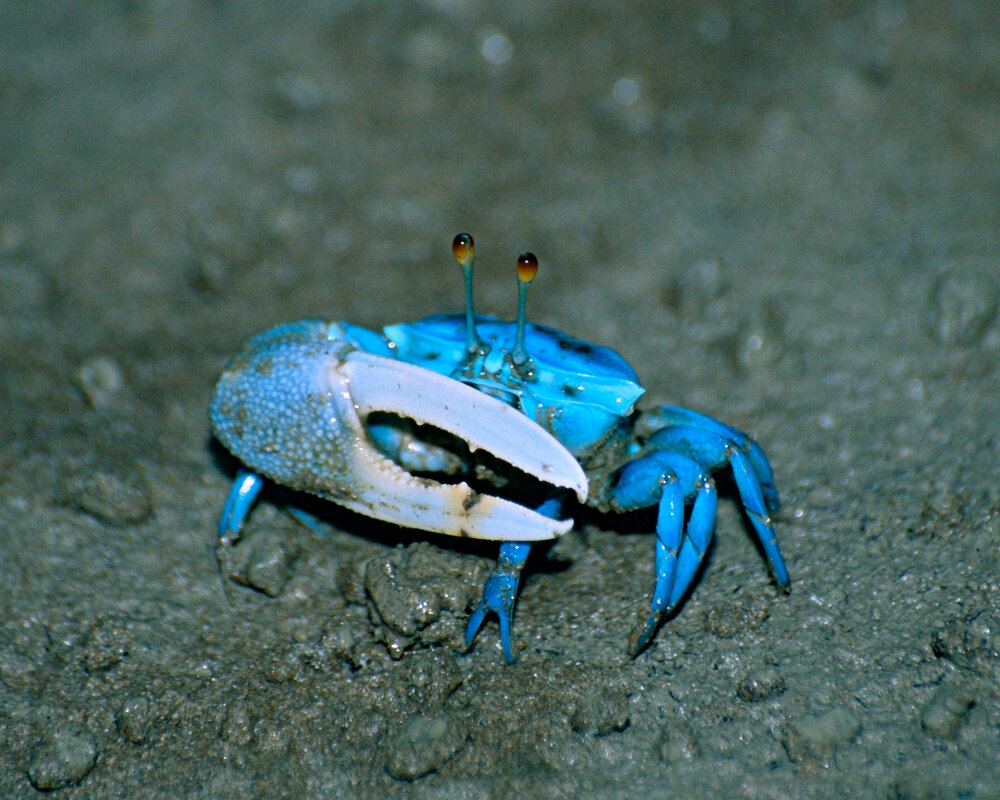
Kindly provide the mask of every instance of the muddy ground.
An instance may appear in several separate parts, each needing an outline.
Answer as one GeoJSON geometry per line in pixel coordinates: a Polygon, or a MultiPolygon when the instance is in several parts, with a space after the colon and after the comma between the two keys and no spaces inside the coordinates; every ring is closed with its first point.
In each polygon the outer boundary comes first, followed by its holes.
{"type": "Polygon", "coordinates": [[[615,4],[434,2],[245,4],[141,1],[5,4],[0,12],[0,586],[0,794],[6,797],[356,797],[995,797],[1000,795],[999,389],[1000,25],[991,2],[615,4]],[[205,408],[222,365],[246,337],[278,322],[313,315],[374,326],[462,306],[462,285],[448,245],[459,229],[477,236],[479,310],[510,316],[515,304],[513,256],[532,248],[543,263],[528,307],[531,318],[620,350],[643,376],[647,402],[696,407],[753,433],[769,452],[785,502],[775,524],[794,581],[787,597],[776,588],[730,490],[720,504],[716,543],[692,596],[634,662],[625,658],[626,638],[653,586],[651,515],[618,520],[581,511],[575,531],[529,561],[514,625],[521,661],[503,665],[492,620],[465,653],[460,634],[495,552],[329,510],[318,533],[284,515],[279,492],[266,495],[221,577],[215,547],[217,518],[236,465],[210,440],[205,408]]]}

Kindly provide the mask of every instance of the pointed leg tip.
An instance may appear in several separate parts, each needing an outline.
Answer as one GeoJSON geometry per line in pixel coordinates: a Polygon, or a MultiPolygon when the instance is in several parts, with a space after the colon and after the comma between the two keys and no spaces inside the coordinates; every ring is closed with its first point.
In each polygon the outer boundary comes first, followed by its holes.
{"type": "Polygon", "coordinates": [[[662,612],[649,613],[645,623],[639,622],[630,634],[628,642],[628,655],[630,659],[635,659],[649,644],[663,616],[662,612]]]}
{"type": "Polygon", "coordinates": [[[791,590],[791,580],[787,568],[782,560],[777,563],[772,562],[770,565],[773,578],[780,592],[787,595],[791,590]]]}
{"type": "MultiPolygon", "coordinates": [[[[485,602],[480,602],[470,617],[466,626],[465,637],[465,647],[470,648],[484,621],[490,610],[485,602]]],[[[510,665],[516,664],[518,660],[510,634],[510,621],[505,625],[503,621],[502,611],[501,616],[501,641],[503,656],[506,663],[510,665]]]]}
{"type": "Polygon", "coordinates": [[[497,564],[484,585],[482,599],[470,617],[466,629],[466,641],[468,647],[479,630],[486,616],[490,613],[495,613],[499,619],[500,636],[504,658],[508,664],[516,663],[517,659],[512,642],[513,617],[520,573],[530,551],[530,544],[523,542],[502,542],[497,564]]]}
{"type": "Polygon", "coordinates": [[[487,613],[487,609],[484,602],[480,602],[470,617],[467,623],[465,635],[465,643],[466,647],[470,647],[478,632],[481,627],[487,613]]]}
{"type": "Polygon", "coordinates": [[[627,652],[629,660],[634,660],[643,651],[650,641],[650,634],[637,635],[634,631],[629,637],[627,652]]]}
{"type": "Polygon", "coordinates": [[[500,624],[501,642],[505,661],[509,664],[514,664],[517,660],[517,656],[513,644],[511,634],[512,629],[513,605],[509,604],[502,609],[498,611],[500,624]]]}

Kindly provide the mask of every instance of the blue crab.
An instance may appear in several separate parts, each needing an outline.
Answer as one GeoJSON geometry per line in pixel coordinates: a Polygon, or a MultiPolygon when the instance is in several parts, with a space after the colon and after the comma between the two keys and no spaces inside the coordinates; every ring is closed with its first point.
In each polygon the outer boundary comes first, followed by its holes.
{"type": "Polygon", "coordinates": [[[668,406],[637,412],[634,404],[644,392],[633,369],[613,350],[576,339],[552,328],[525,322],[527,290],[537,271],[537,259],[529,252],[518,259],[518,314],[514,323],[472,312],[473,239],[459,233],[452,249],[466,277],[466,311],[386,327],[381,334],[344,322],[311,319],[278,326],[253,337],[225,367],[209,409],[215,437],[243,463],[222,511],[220,543],[235,543],[265,479],[335,502],[362,514],[409,528],[500,541],[499,557],[465,630],[468,647],[489,613],[498,615],[503,652],[508,663],[516,660],[511,631],[519,578],[533,542],[562,536],[573,524],[561,514],[575,500],[609,513],[656,507],[655,583],[651,603],[629,636],[629,654],[634,657],[648,644],[661,619],[675,609],[691,587],[713,536],[717,497],[712,472],[728,468],[778,586],[787,590],[789,578],[770,517],[780,506],[771,468],[763,451],[748,435],[696,411],[668,406]]]}

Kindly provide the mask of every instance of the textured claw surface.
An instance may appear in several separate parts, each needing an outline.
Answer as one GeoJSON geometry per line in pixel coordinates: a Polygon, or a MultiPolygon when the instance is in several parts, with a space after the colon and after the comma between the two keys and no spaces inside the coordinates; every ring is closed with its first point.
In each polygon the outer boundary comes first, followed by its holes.
{"type": "Polygon", "coordinates": [[[521,540],[551,539],[570,530],[572,520],[553,520],[511,500],[476,491],[464,482],[445,484],[412,475],[380,452],[365,433],[365,418],[374,411],[388,412],[434,426],[467,441],[471,450],[481,449],[546,484],[586,497],[587,481],[580,466],[558,442],[512,408],[455,381],[413,365],[358,350],[344,340],[339,326],[311,320],[276,328],[252,339],[224,371],[211,404],[211,417],[217,438],[252,470],[293,489],[312,493],[358,512],[402,526],[475,538],[521,540]]]}

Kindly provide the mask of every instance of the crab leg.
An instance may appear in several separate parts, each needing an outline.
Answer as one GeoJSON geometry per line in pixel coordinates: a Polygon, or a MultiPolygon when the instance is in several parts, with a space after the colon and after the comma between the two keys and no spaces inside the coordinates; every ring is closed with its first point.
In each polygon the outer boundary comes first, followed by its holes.
{"type": "Polygon", "coordinates": [[[644,624],[636,626],[629,638],[629,653],[633,658],[645,647],[663,617],[673,610],[688,590],[706,554],[714,532],[717,496],[714,481],[695,461],[677,453],[665,451],[654,451],[621,468],[614,489],[614,505],[619,511],[658,505],[656,532],[656,579],[649,613],[644,624]],[[684,526],[685,500],[694,497],[694,502],[686,530],[684,526]]]}
{"type": "Polygon", "coordinates": [[[264,480],[259,476],[246,470],[240,470],[227,497],[220,520],[219,531],[220,538],[227,543],[238,539],[244,521],[264,484],[264,480]]]}
{"type": "Polygon", "coordinates": [[[768,512],[775,513],[780,509],[780,501],[770,464],[762,448],[748,435],[707,415],[683,407],[662,406],[657,409],[644,412],[640,418],[639,424],[647,436],[660,429],[670,426],[685,426],[700,429],[731,442],[737,447],[745,451],[761,488],[768,512]]]}
{"type": "Polygon", "coordinates": [[[502,644],[505,660],[511,664],[516,663],[517,657],[513,649],[511,638],[512,621],[520,575],[530,552],[530,544],[526,542],[511,542],[501,544],[496,566],[487,580],[483,592],[483,598],[468,620],[466,631],[466,645],[470,645],[489,612],[495,612],[499,620],[502,644]]]}
{"type": "MultiPolygon", "coordinates": [[[[470,617],[466,629],[466,646],[470,645],[489,612],[497,613],[499,621],[504,659],[511,665],[517,661],[511,638],[513,617],[520,575],[530,552],[530,542],[505,541],[501,543],[497,564],[485,583],[482,599],[470,617]]],[[[537,513],[554,519],[561,513],[561,502],[557,499],[550,499],[536,509],[537,513]]]]}
{"type": "Polygon", "coordinates": [[[710,471],[729,464],[732,469],[738,491],[746,513],[754,528],[771,568],[774,578],[781,588],[787,589],[790,581],[787,569],[780,551],[769,512],[777,503],[776,491],[773,496],[773,503],[769,501],[769,492],[761,478],[753,457],[739,447],[739,443],[701,427],[678,425],[665,428],[655,433],[649,440],[649,445],[656,448],[664,448],[687,456],[710,471]]]}

